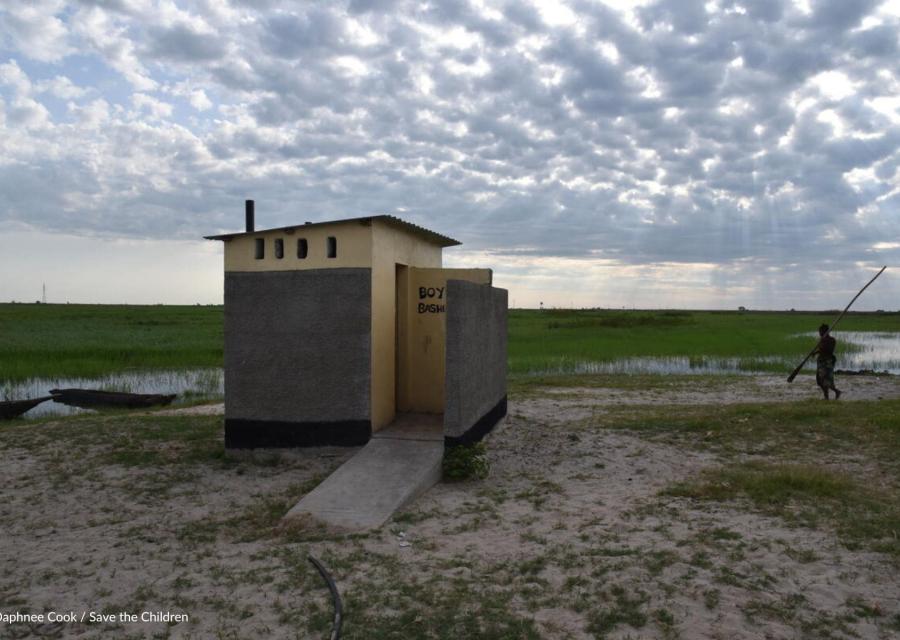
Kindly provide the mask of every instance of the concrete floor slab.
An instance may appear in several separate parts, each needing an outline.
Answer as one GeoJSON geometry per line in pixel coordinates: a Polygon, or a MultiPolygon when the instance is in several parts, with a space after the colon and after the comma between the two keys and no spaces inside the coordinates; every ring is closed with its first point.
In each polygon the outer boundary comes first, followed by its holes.
{"type": "Polygon", "coordinates": [[[398,417],[396,422],[375,434],[368,444],[295,505],[284,518],[294,520],[313,520],[333,528],[348,531],[361,531],[380,527],[398,510],[426,491],[440,480],[442,471],[443,437],[439,416],[416,417],[424,414],[407,414],[398,417]]]}
{"type": "Polygon", "coordinates": [[[381,438],[415,440],[436,440],[443,441],[444,437],[443,428],[443,416],[439,414],[409,413],[398,414],[394,422],[373,434],[372,438],[381,438]]]}

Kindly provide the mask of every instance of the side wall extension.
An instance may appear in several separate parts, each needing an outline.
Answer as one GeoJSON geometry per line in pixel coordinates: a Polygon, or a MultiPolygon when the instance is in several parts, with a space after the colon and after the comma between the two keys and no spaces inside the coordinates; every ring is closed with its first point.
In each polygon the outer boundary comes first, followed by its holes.
{"type": "Polygon", "coordinates": [[[370,396],[371,378],[371,271],[365,267],[298,271],[234,272],[225,273],[225,445],[230,448],[281,447],[364,444],[371,436],[370,396]]]}
{"type": "Polygon", "coordinates": [[[459,280],[451,280],[447,283],[445,404],[444,423],[445,442],[448,446],[480,441],[506,413],[507,399],[507,308],[508,294],[506,290],[459,280]]]}

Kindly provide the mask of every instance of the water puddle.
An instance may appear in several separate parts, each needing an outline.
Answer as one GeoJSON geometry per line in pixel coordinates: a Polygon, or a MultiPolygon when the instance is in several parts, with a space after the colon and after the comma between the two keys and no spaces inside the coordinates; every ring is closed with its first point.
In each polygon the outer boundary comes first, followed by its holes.
{"type": "MultiPolygon", "coordinates": [[[[55,388],[84,388],[147,394],[178,394],[172,406],[206,400],[221,400],[224,394],[224,378],[222,368],[192,370],[127,372],[96,378],[61,378],[55,379],[39,378],[18,382],[0,384],[0,400],[36,398],[49,395],[49,390],[55,388]]],[[[47,400],[25,414],[26,418],[73,415],[88,412],[89,410],[73,407],[47,400]]]]}
{"type": "MultiPolygon", "coordinates": [[[[604,362],[561,359],[558,366],[533,373],[537,375],[594,374],[656,374],[679,375],[742,374],[784,372],[786,376],[807,353],[799,353],[791,357],[783,356],[749,357],[742,358],[732,357],[727,358],[707,356],[635,357],[604,362]]],[[[900,332],[838,332],[837,370],[870,370],[900,375],[900,332]]],[[[801,334],[810,338],[810,350],[815,344],[818,333],[801,334]]],[[[811,359],[804,369],[815,370],[815,359],[811,359]]]]}

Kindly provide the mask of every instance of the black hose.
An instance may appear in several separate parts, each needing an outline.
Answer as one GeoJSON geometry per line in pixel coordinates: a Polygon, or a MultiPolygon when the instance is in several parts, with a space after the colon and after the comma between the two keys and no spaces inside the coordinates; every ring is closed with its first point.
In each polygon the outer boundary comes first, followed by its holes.
{"type": "Polygon", "coordinates": [[[339,640],[342,622],[342,604],[340,595],[333,579],[320,561],[310,554],[307,558],[316,568],[322,577],[326,582],[332,596],[334,609],[334,620],[330,640],[339,640]]]}

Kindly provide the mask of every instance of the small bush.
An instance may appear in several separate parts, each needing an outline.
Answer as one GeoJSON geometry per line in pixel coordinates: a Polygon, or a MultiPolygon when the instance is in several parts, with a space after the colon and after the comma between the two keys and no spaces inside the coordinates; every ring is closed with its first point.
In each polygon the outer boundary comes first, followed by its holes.
{"type": "Polygon", "coordinates": [[[445,452],[443,460],[443,476],[446,481],[459,481],[486,478],[489,472],[489,463],[487,459],[487,450],[484,443],[479,442],[471,445],[460,445],[449,447],[445,452]]]}

